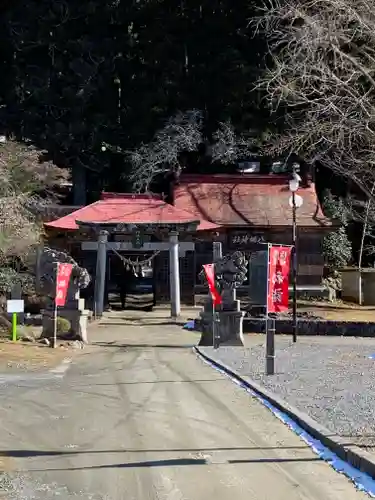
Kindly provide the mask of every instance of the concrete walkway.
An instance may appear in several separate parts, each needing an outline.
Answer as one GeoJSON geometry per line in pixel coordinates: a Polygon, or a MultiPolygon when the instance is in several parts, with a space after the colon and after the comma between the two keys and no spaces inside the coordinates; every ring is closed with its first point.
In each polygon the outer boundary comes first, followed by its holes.
{"type": "Polygon", "coordinates": [[[98,500],[245,500],[351,500],[368,498],[365,494],[357,492],[347,480],[317,458],[305,444],[267,410],[242,390],[198,360],[189,347],[198,340],[198,334],[186,332],[174,325],[161,313],[147,316],[143,313],[114,313],[92,329],[95,344],[78,356],[62,381],[18,393],[16,389],[3,400],[0,416],[2,446],[9,458],[8,467],[17,470],[33,496],[15,496],[11,498],[74,498],[98,500]]]}

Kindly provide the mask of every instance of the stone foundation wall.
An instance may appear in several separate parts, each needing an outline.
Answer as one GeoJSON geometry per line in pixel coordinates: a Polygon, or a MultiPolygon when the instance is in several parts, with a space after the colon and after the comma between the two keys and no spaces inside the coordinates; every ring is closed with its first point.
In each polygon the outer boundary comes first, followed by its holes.
{"type": "Polygon", "coordinates": [[[375,305],[375,269],[364,269],[360,271],[357,269],[346,269],[341,272],[342,278],[342,299],[348,301],[364,305],[375,305]]]}
{"type": "MultiPolygon", "coordinates": [[[[375,323],[365,322],[345,322],[325,320],[318,320],[311,319],[307,320],[298,320],[298,335],[305,336],[311,335],[312,336],[320,335],[325,336],[341,336],[364,337],[375,337],[375,323]]],[[[243,329],[244,333],[265,333],[265,319],[259,318],[247,318],[243,319],[243,329]]],[[[276,320],[275,324],[276,330],[276,334],[292,335],[293,331],[293,324],[292,320],[286,319],[281,320],[276,320]]],[[[196,319],[196,328],[200,331],[200,322],[196,319]]]]}

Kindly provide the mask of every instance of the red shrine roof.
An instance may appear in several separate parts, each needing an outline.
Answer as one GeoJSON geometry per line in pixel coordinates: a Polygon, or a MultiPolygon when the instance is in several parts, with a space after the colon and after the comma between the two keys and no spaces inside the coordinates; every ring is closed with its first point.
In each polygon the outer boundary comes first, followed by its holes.
{"type": "Polygon", "coordinates": [[[211,230],[219,227],[215,224],[205,220],[201,217],[190,213],[185,210],[177,208],[163,201],[160,196],[150,195],[143,195],[112,193],[103,193],[101,199],[94,203],[79,209],[65,216],[53,221],[45,223],[45,227],[66,230],[75,230],[79,228],[77,221],[82,222],[117,224],[125,223],[172,224],[190,223],[200,221],[198,230],[211,230]]]}
{"type": "MultiPolygon", "coordinates": [[[[290,177],[286,175],[259,175],[249,174],[248,176],[240,175],[182,175],[174,190],[174,205],[179,209],[187,210],[198,218],[204,219],[216,224],[228,226],[254,226],[263,227],[292,225],[292,211],[289,205],[290,194],[288,183],[290,177]]],[[[314,184],[312,182],[309,187],[300,187],[298,193],[303,199],[303,206],[297,209],[297,223],[301,226],[330,226],[332,222],[323,215],[316,193],[314,184]]]]}

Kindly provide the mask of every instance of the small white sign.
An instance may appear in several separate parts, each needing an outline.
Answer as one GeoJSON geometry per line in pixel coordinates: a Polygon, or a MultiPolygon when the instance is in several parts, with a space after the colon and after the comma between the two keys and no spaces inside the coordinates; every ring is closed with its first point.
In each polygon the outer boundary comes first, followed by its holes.
{"type": "MultiPolygon", "coordinates": [[[[296,194],[295,193],[294,200],[294,201],[296,208],[300,208],[303,204],[303,199],[300,195],[296,194]]],[[[293,207],[293,196],[290,196],[289,201],[289,205],[292,209],[293,207]]]]}
{"type": "Polygon", "coordinates": [[[7,300],[7,312],[10,313],[23,313],[24,311],[24,300],[7,300]]]}

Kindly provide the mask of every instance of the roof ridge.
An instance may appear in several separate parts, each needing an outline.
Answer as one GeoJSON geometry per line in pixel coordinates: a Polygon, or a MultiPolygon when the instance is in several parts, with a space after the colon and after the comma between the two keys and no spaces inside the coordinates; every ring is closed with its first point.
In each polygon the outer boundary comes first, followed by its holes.
{"type": "Polygon", "coordinates": [[[107,192],[103,191],[100,195],[100,199],[99,201],[111,199],[133,199],[138,200],[147,199],[158,200],[162,200],[162,195],[153,193],[127,193],[107,192]]]}
{"type": "Polygon", "coordinates": [[[179,185],[193,184],[197,183],[202,184],[247,184],[245,185],[261,184],[268,185],[283,184],[287,185],[290,178],[290,174],[249,174],[245,175],[241,174],[214,174],[210,175],[198,174],[182,174],[176,184],[176,188],[179,185]]]}

